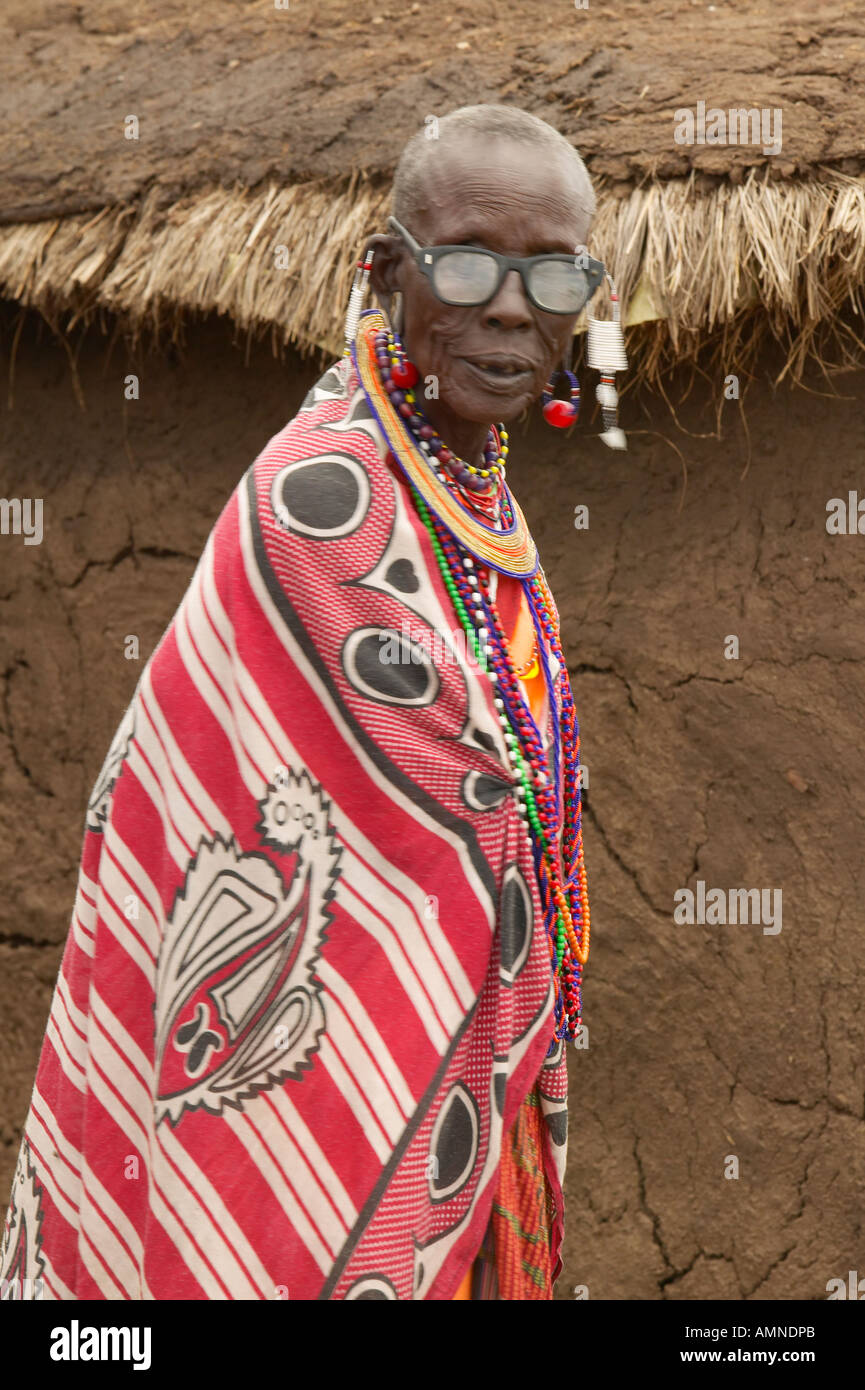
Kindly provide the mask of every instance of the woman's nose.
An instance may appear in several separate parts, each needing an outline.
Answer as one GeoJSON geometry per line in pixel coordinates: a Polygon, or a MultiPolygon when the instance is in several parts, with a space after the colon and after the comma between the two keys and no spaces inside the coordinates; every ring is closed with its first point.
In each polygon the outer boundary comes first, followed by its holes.
{"type": "Polygon", "coordinates": [[[515,270],[511,270],[505,276],[497,293],[484,308],[484,321],[486,325],[511,330],[530,327],[533,321],[530,303],[526,295],[521,275],[515,270]]]}

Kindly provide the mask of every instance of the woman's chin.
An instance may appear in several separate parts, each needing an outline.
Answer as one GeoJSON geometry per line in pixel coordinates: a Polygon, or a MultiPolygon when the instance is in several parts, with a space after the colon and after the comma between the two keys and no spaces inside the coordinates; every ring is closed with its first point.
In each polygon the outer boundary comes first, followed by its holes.
{"type": "Polygon", "coordinates": [[[464,420],[479,424],[501,421],[506,422],[517,419],[536,398],[536,389],[532,386],[518,391],[513,395],[497,392],[477,392],[468,397],[462,392],[456,392],[447,399],[443,397],[448,408],[453,414],[464,420]]]}
{"type": "Polygon", "coordinates": [[[536,392],[532,389],[524,391],[510,403],[505,410],[500,411],[499,418],[505,422],[509,422],[517,419],[536,401],[536,392]]]}

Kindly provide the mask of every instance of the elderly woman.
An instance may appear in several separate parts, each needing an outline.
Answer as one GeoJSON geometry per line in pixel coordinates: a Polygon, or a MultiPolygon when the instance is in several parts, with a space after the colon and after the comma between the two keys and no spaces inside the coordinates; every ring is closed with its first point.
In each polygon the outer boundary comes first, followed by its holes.
{"type": "Polygon", "coordinates": [[[577,725],[552,602],[525,519],[505,482],[506,423],[536,399],[570,347],[576,318],[604,272],[585,252],[594,199],[578,153],[544,122],[516,110],[493,106],[460,109],[409,142],[395,176],[392,233],[371,239],[349,317],[351,346],[252,465],[221,514],[179,609],[146,668],[97,781],[88,810],[77,896],[24,1135],[3,1244],[2,1276],[36,1281],[45,1298],[549,1299],[561,1265],[567,1112],[564,1043],[577,1035],[589,923],[581,840],[577,725]],[[359,313],[360,284],[368,277],[383,309],[359,313]]]}

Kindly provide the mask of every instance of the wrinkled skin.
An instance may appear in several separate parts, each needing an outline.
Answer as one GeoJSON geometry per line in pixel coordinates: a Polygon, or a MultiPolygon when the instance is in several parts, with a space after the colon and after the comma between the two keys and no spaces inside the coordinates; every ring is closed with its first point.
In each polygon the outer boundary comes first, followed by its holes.
{"type": "MultiPolygon", "coordinates": [[[[514,419],[541,394],[549,374],[569,353],[576,316],[548,314],[535,308],[527,298],[519,273],[508,272],[497,294],[485,305],[470,308],[441,304],[400,237],[379,235],[370,240],[375,253],[371,285],[385,302],[395,292],[402,293],[402,341],[420,374],[419,405],[450,448],[469,462],[480,463],[490,424],[514,419]],[[471,364],[495,358],[511,361],[525,370],[511,381],[489,382],[471,364]],[[438,400],[423,396],[422,381],[431,374],[438,379],[438,400]]],[[[554,252],[571,254],[587,241],[590,222],[588,189],[565,160],[552,159],[532,147],[503,138],[492,142],[468,135],[444,146],[432,162],[425,204],[405,225],[421,245],[467,244],[518,257],[554,252]]]]}

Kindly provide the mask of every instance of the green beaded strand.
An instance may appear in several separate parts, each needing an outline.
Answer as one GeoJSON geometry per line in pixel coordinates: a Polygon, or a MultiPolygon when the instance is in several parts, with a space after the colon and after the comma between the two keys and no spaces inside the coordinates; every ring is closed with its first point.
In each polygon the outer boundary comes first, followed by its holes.
{"type": "MultiPolygon", "coordinates": [[[[415,490],[415,502],[420,516],[428,532],[433,550],[447,591],[452,600],[456,612],[471,644],[479,667],[486,674],[489,668],[486,658],[479,645],[472,622],[452,575],[445,555],[435,531],[431,517],[424,501],[415,490]]],[[[516,755],[517,769],[525,795],[528,819],[545,855],[549,857],[548,844],[539,815],[526,761],[519,745],[519,739],[506,713],[510,742],[516,755]]],[[[557,927],[556,942],[557,972],[561,977],[566,949],[566,935],[564,923],[561,913],[557,911],[556,917],[557,927]]]]}

